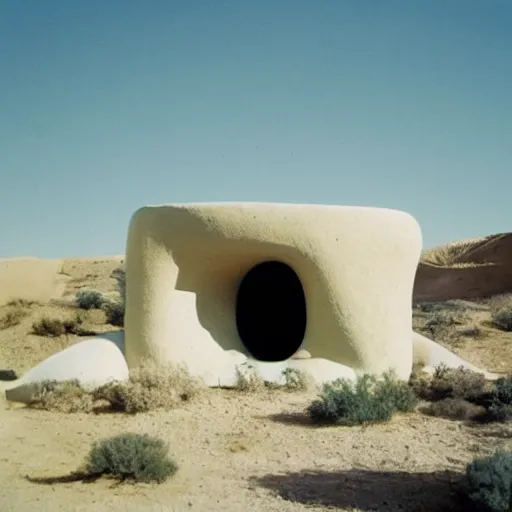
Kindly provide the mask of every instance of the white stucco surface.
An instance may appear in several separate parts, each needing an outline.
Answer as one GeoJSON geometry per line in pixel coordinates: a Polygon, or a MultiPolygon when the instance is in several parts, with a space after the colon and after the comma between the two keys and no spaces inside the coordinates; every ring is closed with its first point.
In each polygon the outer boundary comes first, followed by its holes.
{"type": "Polygon", "coordinates": [[[402,379],[409,379],[413,362],[423,362],[429,370],[441,363],[482,371],[429,339],[412,332],[412,289],[422,246],[421,231],[416,221],[406,213],[386,209],[334,206],[252,203],[209,203],[152,206],[139,209],[130,220],[126,259],[126,299],[125,330],[86,340],[48,358],[16,381],[0,383],[10,401],[30,402],[39,381],[77,379],[86,387],[91,388],[113,380],[127,380],[130,370],[148,359],[158,364],[185,364],[192,376],[201,378],[208,386],[235,387],[239,373],[253,372],[266,381],[282,383],[284,369],[293,368],[306,372],[319,384],[342,378],[354,379],[360,373],[380,374],[391,369],[402,379]],[[253,360],[240,338],[236,324],[236,297],[241,280],[254,265],[271,260],[290,265],[300,279],[306,300],[307,326],[302,344],[298,348],[301,357],[273,363],[253,360]]]}
{"type": "Polygon", "coordinates": [[[402,378],[407,378],[412,368],[411,322],[412,312],[411,303],[413,282],[422,247],[421,231],[416,221],[407,213],[385,209],[335,206],[253,203],[208,203],[168,205],[144,207],[135,213],[130,223],[126,259],[127,298],[125,323],[127,360],[130,367],[137,366],[144,357],[163,362],[185,363],[194,374],[202,374],[225,365],[225,350],[234,350],[249,356],[237,332],[235,313],[237,289],[243,277],[256,264],[276,259],[290,266],[301,280],[307,302],[307,328],[301,348],[309,352],[313,360],[327,360],[359,372],[380,373],[391,368],[402,378]]]}
{"type": "Polygon", "coordinates": [[[115,341],[99,337],[75,344],[51,356],[30,370],[17,380],[3,383],[7,400],[29,403],[32,399],[40,382],[50,380],[63,381],[76,379],[87,389],[92,389],[111,381],[128,379],[129,373],[125,357],[115,341]]]}
{"type": "Polygon", "coordinates": [[[413,332],[412,336],[414,357],[415,361],[424,365],[424,372],[433,373],[436,367],[442,364],[450,368],[456,368],[461,367],[474,372],[483,373],[487,379],[494,380],[498,378],[498,375],[483,370],[465,360],[434,341],[418,333],[413,332]]]}

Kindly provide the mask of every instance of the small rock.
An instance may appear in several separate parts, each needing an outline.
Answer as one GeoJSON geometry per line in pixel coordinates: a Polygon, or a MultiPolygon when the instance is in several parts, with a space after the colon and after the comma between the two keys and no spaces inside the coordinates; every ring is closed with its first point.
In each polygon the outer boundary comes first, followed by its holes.
{"type": "Polygon", "coordinates": [[[18,378],[14,370],[10,369],[0,369],[0,381],[13,381],[17,379],[18,378]]]}

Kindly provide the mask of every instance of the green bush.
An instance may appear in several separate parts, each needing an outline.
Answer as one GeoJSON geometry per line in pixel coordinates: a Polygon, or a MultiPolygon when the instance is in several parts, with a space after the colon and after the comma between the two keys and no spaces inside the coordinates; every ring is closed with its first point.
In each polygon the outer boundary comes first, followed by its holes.
{"type": "Polygon", "coordinates": [[[95,443],[92,448],[87,461],[85,471],[87,475],[95,476],[108,475],[121,480],[130,480],[138,482],[153,482],[162,483],[175,473],[179,466],[169,457],[167,445],[160,439],[151,437],[146,434],[142,435],[131,433],[126,433],[95,443]]]}
{"type": "Polygon", "coordinates": [[[492,456],[475,460],[469,464],[466,469],[466,480],[463,487],[463,492],[478,512],[508,512],[512,511],[512,453],[506,452],[498,452],[492,456]]]}
{"type": "Polygon", "coordinates": [[[121,327],[124,326],[125,307],[123,302],[117,301],[108,300],[103,302],[102,308],[105,313],[107,322],[112,325],[121,327]]]}
{"type": "Polygon", "coordinates": [[[495,400],[500,402],[505,405],[512,405],[512,377],[502,377],[497,380],[494,388],[492,392],[492,395],[495,400]]]}
{"type": "Polygon", "coordinates": [[[418,402],[413,391],[406,382],[397,381],[392,373],[387,372],[381,379],[367,374],[357,378],[355,383],[344,379],[340,379],[324,385],[321,396],[310,405],[307,411],[312,421],[318,424],[336,424],[349,426],[360,424],[365,424],[388,421],[396,411],[406,412],[412,410],[418,402]]]}
{"type": "Polygon", "coordinates": [[[506,422],[512,420],[512,377],[507,377],[505,378],[501,378],[497,380],[493,389],[490,394],[490,403],[487,409],[487,413],[484,419],[493,422],[506,422]]]}
{"type": "Polygon", "coordinates": [[[492,323],[498,328],[505,331],[512,331],[512,307],[504,307],[497,310],[492,313],[492,323]]]}
{"type": "Polygon", "coordinates": [[[75,299],[77,304],[79,308],[86,310],[95,309],[100,309],[104,302],[103,296],[100,292],[92,290],[80,290],[76,295],[75,299]]]}

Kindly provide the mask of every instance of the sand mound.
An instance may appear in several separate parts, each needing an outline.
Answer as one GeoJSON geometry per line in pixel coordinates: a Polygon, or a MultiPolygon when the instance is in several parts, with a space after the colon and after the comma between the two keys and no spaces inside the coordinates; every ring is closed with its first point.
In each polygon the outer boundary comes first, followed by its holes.
{"type": "Polygon", "coordinates": [[[462,241],[425,251],[417,271],[414,289],[414,299],[438,301],[454,299],[479,299],[512,292],[512,233],[493,235],[479,239],[462,241]]]}
{"type": "Polygon", "coordinates": [[[69,299],[75,296],[76,292],[83,287],[92,288],[108,293],[117,290],[116,280],[112,276],[112,272],[122,265],[124,256],[114,256],[66,259],[44,259],[27,257],[7,259],[0,259],[0,307],[12,299],[22,299],[46,303],[52,300],[61,299],[69,299]]]}
{"type": "Polygon", "coordinates": [[[64,291],[68,277],[61,273],[63,262],[62,260],[56,260],[32,258],[18,258],[14,259],[0,259],[0,306],[12,299],[22,299],[42,302],[46,302],[52,299],[60,297],[64,291]]]}

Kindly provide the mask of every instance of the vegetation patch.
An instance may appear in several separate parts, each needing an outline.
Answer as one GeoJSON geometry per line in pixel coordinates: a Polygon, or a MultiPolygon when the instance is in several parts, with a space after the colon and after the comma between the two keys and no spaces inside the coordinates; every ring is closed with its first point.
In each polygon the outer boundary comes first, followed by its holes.
{"type": "Polygon", "coordinates": [[[105,301],[104,297],[100,292],[93,290],[81,290],[77,292],[75,299],[78,307],[85,310],[96,309],[100,309],[105,301]]]}
{"type": "Polygon", "coordinates": [[[14,308],[7,310],[4,314],[0,319],[0,330],[2,330],[13,327],[20,324],[22,320],[28,316],[28,312],[22,308],[14,308]]]}
{"type": "Polygon", "coordinates": [[[124,322],[125,308],[124,302],[119,301],[115,300],[105,300],[102,305],[101,309],[105,312],[106,319],[109,324],[120,327],[124,326],[124,322]]]}
{"type": "Polygon", "coordinates": [[[52,485],[56,483],[66,483],[78,481],[94,481],[103,476],[112,478],[121,482],[136,483],[163,483],[176,473],[179,465],[169,456],[169,449],[165,442],[159,438],[150,436],[146,434],[124,433],[94,443],[83,466],[80,470],[64,476],[56,477],[34,478],[27,477],[30,482],[52,485]]]}
{"type": "Polygon", "coordinates": [[[42,383],[32,402],[29,406],[34,408],[67,413],[81,412],[85,413],[107,411],[114,411],[132,414],[159,409],[170,409],[194,398],[201,391],[202,387],[199,381],[192,378],[186,370],[181,367],[157,367],[152,364],[146,363],[131,371],[129,380],[125,382],[112,382],[90,391],[83,388],[78,381],[74,380],[62,382],[48,381],[42,383]]]}
{"type": "Polygon", "coordinates": [[[430,401],[437,401],[449,398],[461,399],[478,403],[484,395],[486,391],[486,381],[484,375],[480,373],[473,372],[462,367],[456,368],[451,368],[441,364],[435,368],[434,373],[431,377],[412,375],[410,383],[419,398],[430,401]]]}
{"type": "Polygon", "coordinates": [[[511,332],[512,330],[512,307],[503,307],[496,310],[491,313],[492,323],[495,327],[504,331],[511,332]]]}
{"type": "Polygon", "coordinates": [[[467,466],[466,471],[466,478],[463,484],[462,491],[467,499],[473,510],[481,512],[510,512],[512,509],[512,453],[508,452],[500,451],[489,457],[476,459],[467,466]]]}
{"type": "Polygon", "coordinates": [[[287,368],[282,371],[283,383],[277,383],[264,380],[256,371],[253,365],[247,364],[243,364],[236,367],[236,372],[237,378],[235,387],[238,391],[249,392],[256,392],[264,390],[281,390],[295,392],[308,391],[316,387],[314,380],[307,372],[294,368],[287,368]]]}
{"type": "Polygon", "coordinates": [[[72,380],[59,382],[53,380],[51,381],[43,381],[39,386],[30,407],[37,409],[66,413],[84,413],[93,411],[93,396],[81,386],[78,380],[72,380]]]}
{"type": "Polygon", "coordinates": [[[486,413],[485,407],[479,406],[460,398],[444,398],[444,399],[431,403],[422,409],[425,414],[432,416],[436,416],[456,420],[472,420],[480,418],[486,413]]]}
{"type": "Polygon", "coordinates": [[[494,382],[486,380],[483,374],[470,371],[462,367],[456,368],[449,368],[440,364],[431,377],[419,374],[413,374],[410,381],[410,385],[418,397],[429,402],[422,410],[426,414],[458,420],[473,420],[481,422],[506,422],[512,420],[512,377],[503,377],[494,382]]]}
{"type": "Polygon", "coordinates": [[[97,476],[106,475],[124,481],[152,483],[150,482],[162,483],[177,472],[179,466],[168,456],[168,448],[164,441],[158,438],[132,433],[126,433],[95,443],[92,448],[85,466],[85,473],[90,476],[97,476]]]}
{"type": "Polygon", "coordinates": [[[43,317],[32,324],[32,332],[38,336],[49,337],[57,337],[71,334],[80,336],[81,335],[89,335],[91,331],[86,331],[83,327],[83,319],[78,313],[75,317],[62,320],[57,318],[43,317]]]}
{"type": "Polygon", "coordinates": [[[309,407],[307,411],[313,423],[320,424],[344,425],[348,426],[389,421],[395,412],[408,412],[414,409],[417,403],[417,397],[408,383],[397,380],[392,372],[387,372],[380,378],[366,374],[357,378],[355,383],[345,379],[339,379],[331,383],[325,384],[319,399],[315,400],[309,407]]]}

